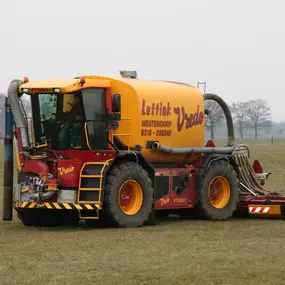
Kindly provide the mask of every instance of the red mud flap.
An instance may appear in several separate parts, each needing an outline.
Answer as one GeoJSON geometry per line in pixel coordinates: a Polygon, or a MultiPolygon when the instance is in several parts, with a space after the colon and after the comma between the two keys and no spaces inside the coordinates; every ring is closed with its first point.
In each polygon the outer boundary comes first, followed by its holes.
{"type": "Polygon", "coordinates": [[[250,204],[252,205],[248,205],[248,211],[250,215],[255,216],[271,217],[278,218],[283,218],[283,216],[281,210],[281,206],[279,205],[264,205],[250,204]]]}

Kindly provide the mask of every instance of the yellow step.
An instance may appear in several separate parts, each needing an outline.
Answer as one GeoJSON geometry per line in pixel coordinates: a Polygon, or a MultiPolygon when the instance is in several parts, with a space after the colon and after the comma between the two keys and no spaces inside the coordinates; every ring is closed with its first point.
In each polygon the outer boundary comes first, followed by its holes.
{"type": "Polygon", "coordinates": [[[80,191],[102,191],[102,189],[100,188],[79,188],[80,191]]]}
{"type": "Polygon", "coordinates": [[[81,175],[81,178],[101,178],[104,176],[100,175],[81,175]]]}
{"type": "Polygon", "coordinates": [[[101,209],[101,205],[98,205],[98,203],[101,203],[97,200],[98,201],[89,201],[82,200],[78,201],[78,204],[82,203],[87,204],[96,204],[96,206],[100,209],[101,209]]]}

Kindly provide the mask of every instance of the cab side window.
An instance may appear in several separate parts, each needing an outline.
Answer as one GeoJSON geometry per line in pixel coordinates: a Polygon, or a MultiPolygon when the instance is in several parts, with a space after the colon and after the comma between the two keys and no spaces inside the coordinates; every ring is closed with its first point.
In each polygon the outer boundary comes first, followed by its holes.
{"type": "Polygon", "coordinates": [[[106,116],[106,102],[105,89],[101,88],[91,88],[89,89],[84,89],[80,92],[82,92],[82,96],[85,113],[85,118],[86,118],[89,141],[90,147],[93,149],[107,149],[108,145],[108,136],[106,116]]]}

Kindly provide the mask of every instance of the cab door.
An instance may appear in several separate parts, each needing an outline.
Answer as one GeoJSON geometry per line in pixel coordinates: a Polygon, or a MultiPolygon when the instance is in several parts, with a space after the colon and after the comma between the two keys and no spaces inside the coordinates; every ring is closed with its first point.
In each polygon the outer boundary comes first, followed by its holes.
{"type": "Polygon", "coordinates": [[[85,114],[86,123],[85,124],[85,132],[87,136],[87,143],[88,147],[94,150],[104,150],[108,149],[108,139],[109,135],[108,130],[107,114],[106,101],[106,88],[89,88],[82,90],[82,98],[85,114]]]}

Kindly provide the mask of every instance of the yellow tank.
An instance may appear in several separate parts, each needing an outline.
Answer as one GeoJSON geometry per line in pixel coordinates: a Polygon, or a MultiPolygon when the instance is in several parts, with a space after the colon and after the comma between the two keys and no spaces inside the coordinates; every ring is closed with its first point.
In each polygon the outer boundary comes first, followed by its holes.
{"type": "Polygon", "coordinates": [[[178,83],[162,81],[153,81],[123,78],[119,79],[100,77],[99,78],[111,81],[112,94],[117,93],[121,95],[121,120],[118,128],[113,132],[126,146],[133,147],[139,145],[143,148],[141,152],[150,162],[155,163],[161,162],[170,163],[183,161],[188,163],[194,160],[198,156],[184,155],[169,155],[155,152],[148,148],[148,142],[156,141],[163,145],[177,148],[190,147],[199,147],[203,146],[204,140],[204,101],[202,93],[199,89],[189,85],[178,83]]]}

